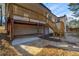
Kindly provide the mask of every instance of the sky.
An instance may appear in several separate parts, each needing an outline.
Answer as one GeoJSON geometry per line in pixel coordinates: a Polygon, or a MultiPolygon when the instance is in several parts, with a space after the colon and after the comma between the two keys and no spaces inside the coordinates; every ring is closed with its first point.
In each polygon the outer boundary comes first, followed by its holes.
{"type": "Polygon", "coordinates": [[[68,3],[44,3],[44,5],[52,11],[52,13],[59,17],[62,16],[67,15],[67,17],[68,19],[69,17],[68,21],[70,21],[73,19],[69,19],[71,18],[78,19],[79,19],[79,18],[75,18],[73,15],[72,17],[73,13],[73,12],[69,10],[69,8],[68,3]]]}
{"type": "Polygon", "coordinates": [[[58,16],[59,18],[59,16],[68,15],[68,13],[71,17],[70,12],[71,11],[67,8],[69,8],[68,3],[44,3],[44,5],[48,7],[52,12],[54,14],[58,16]]]}
{"type": "Polygon", "coordinates": [[[52,13],[59,17],[62,16],[67,15],[68,21],[71,21],[73,17],[73,19],[78,19],[79,19],[79,18],[75,18],[73,15],[72,17],[73,13],[73,12],[69,10],[69,8],[68,3],[44,3],[44,5],[52,11],[52,13]],[[70,18],[71,18],[71,19],[70,20],[70,18]]]}

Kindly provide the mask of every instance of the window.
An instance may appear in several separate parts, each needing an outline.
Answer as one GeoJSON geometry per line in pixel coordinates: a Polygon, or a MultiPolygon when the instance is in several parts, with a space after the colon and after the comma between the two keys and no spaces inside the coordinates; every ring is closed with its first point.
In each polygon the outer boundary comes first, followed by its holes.
{"type": "Polygon", "coordinates": [[[2,8],[0,4],[0,26],[2,26],[2,8]]]}
{"type": "Polygon", "coordinates": [[[0,26],[5,26],[5,17],[6,19],[5,14],[5,4],[0,4],[0,26]]]}

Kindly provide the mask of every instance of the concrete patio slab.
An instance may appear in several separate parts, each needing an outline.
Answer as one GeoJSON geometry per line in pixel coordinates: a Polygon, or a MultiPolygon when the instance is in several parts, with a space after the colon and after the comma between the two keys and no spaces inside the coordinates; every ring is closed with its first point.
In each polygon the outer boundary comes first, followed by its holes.
{"type": "MultiPolygon", "coordinates": [[[[36,36],[32,36],[32,37],[23,37],[23,38],[18,38],[13,41],[12,43],[15,49],[16,49],[23,54],[22,55],[37,55],[41,50],[45,48],[45,46],[50,45],[53,46],[52,48],[60,48],[65,50],[69,50],[69,51],[78,51],[79,52],[79,45],[77,44],[79,42],[78,38],[72,36],[68,36],[65,39],[63,39],[63,41],[46,40],[48,39],[40,38],[36,36]],[[76,44],[74,44],[75,42],[76,44]],[[71,42],[71,43],[70,43],[71,42]],[[73,43],[73,44],[72,43],[73,43]],[[76,44],[77,44],[77,45],[76,44]]],[[[51,48],[51,47],[50,48],[51,48]]]]}
{"type": "Polygon", "coordinates": [[[25,36],[27,37],[17,38],[12,41],[12,45],[19,45],[24,43],[28,43],[34,41],[41,39],[40,38],[33,36],[35,37],[31,36],[25,36]]]}

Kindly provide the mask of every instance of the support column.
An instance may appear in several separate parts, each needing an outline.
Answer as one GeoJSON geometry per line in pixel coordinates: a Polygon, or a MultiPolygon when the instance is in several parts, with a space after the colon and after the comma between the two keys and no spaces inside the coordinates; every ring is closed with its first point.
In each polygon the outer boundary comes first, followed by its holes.
{"type": "Polygon", "coordinates": [[[45,24],[43,27],[43,35],[45,35],[45,24]]]}
{"type": "Polygon", "coordinates": [[[40,30],[39,25],[39,24],[37,24],[37,34],[40,35],[39,28],[40,30]]]}
{"type": "Polygon", "coordinates": [[[9,17],[8,21],[10,22],[8,26],[9,26],[9,34],[10,40],[13,40],[14,36],[14,26],[13,13],[13,4],[9,4],[9,17]]]}

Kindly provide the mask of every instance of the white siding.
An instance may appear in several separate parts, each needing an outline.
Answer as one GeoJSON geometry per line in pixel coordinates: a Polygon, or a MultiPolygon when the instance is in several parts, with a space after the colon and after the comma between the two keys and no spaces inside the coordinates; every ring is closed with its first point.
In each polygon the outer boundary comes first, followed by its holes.
{"type": "Polygon", "coordinates": [[[53,33],[53,31],[50,27],[49,29],[49,33],[53,33]]]}

